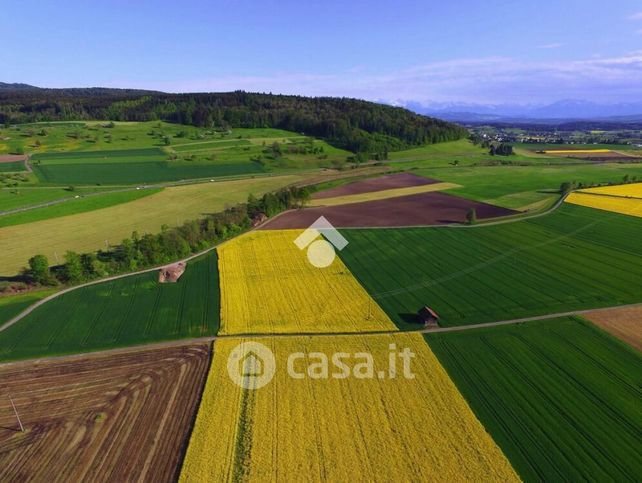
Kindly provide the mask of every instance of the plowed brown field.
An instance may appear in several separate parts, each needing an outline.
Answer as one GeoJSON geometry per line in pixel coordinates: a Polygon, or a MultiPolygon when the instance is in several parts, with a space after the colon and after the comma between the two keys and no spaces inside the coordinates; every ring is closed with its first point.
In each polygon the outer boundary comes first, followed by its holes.
{"type": "Polygon", "coordinates": [[[642,352],[642,306],[637,306],[633,307],[625,307],[606,310],[599,310],[583,314],[583,317],[589,320],[610,333],[642,352]]]}
{"type": "Polygon", "coordinates": [[[398,173],[394,174],[371,178],[359,181],[317,192],[312,195],[312,199],[323,199],[349,195],[380,191],[384,190],[408,187],[425,185],[438,183],[439,181],[427,178],[410,173],[398,173]]]}
{"type": "Polygon", "coordinates": [[[425,193],[372,201],[342,205],[313,207],[290,211],[276,217],[261,227],[261,229],[303,229],[309,227],[318,217],[323,216],[335,227],[377,227],[422,226],[465,222],[467,214],[471,208],[475,209],[479,220],[516,214],[516,211],[439,192],[425,193]]]}
{"type": "Polygon", "coordinates": [[[89,356],[0,365],[0,481],[137,481],[172,481],[176,476],[209,364],[209,345],[204,343],[156,349],[122,351],[89,356]],[[20,432],[8,395],[13,397],[27,432],[20,432]]]}

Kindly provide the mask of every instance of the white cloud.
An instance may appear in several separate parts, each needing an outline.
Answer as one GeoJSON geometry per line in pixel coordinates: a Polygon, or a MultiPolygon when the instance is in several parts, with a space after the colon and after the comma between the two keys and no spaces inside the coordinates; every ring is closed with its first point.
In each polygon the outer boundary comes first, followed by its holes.
{"type": "Polygon", "coordinates": [[[642,20],[642,11],[633,14],[628,17],[629,20],[642,20]]]}
{"type": "Polygon", "coordinates": [[[365,67],[332,74],[311,74],[296,72],[286,72],[260,76],[239,76],[186,80],[182,82],[147,83],[137,86],[175,92],[220,91],[241,90],[317,96],[346,96],[377,100],[391,100],[429,102],[456,102],[493,104],[502,103],[544,103],[566,98],[585,99],[597,102],[618,102],[634,99],[642,99],[642,50],[617,57],[601,57],[570,61],[529,62],[520,58],[494,57],[449,60],[413,66],[397,71],[374,73],[365,67]]]}

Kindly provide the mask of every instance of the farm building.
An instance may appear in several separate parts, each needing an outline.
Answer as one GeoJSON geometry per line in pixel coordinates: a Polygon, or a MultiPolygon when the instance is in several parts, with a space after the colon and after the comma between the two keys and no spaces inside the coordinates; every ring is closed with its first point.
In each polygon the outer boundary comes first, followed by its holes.
{"type": "Polygon", "coordinates": [[[252,223],[252,227],[256,227],[267,221],[268,217],[265,213],[259,213],[253,218],[252,223]]]}
{"type": "Polygon", "coordinates": [[[429,307],[425,306],[419,310],[417,314],[420,321],[422,323],[427,327],[437,327],[438,323],[439,317],[436,312],[429,307]]]}
{"type": "Polygon", "coordinates": [[[175,283],[182,276],[185,271],[186,267],[186,262],[179,262],[174,264],[166,266],[160,269],[159,274],[159,283],[175,283]]]}

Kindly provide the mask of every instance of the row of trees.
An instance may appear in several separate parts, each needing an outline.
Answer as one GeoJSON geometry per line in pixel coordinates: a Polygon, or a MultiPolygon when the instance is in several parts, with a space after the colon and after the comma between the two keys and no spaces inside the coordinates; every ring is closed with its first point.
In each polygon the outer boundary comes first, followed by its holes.
{"type": "Polygon", "coordinates": [[[239,204],[220,213],[211,214],[202,219],[189,221],[178,227],[172,228],[164,226],[159,234],[145,234],[141,236],[136,232],[116,247],[96,253],[77,253],[69,250],[65,256],[65,261],[62,265],[51,267],[46,256],[39,254],[29,259],[29,266],[24,273],[27,280],[32,283],[42,285],[71,284],[160,265],[184,258],[237,235],[248,229],[266,216],[269,217],[285,210],[302,206],[310,198],[310,191],[306,188],[291,187],[274,193],[268,193],[259,198],[249,195],[247,203],[239,204]]]}
{"type": "Polygon", "coordinates": [[[602,186],[607,186],[621,184],[625,184],[634,183],[638,182],[638,176],[631,176],[627,174],[623,176],[621,183],[615,183],[611,182],[607,183],[596,183],[594,182],[588,183],[573,181],[562,182],[559,189],[560,193],[565,194],[577,189],[583,189],[602,186]]]}
{"type": "Polygon", "coordinates": [[[140,121],[161,120],[203,127],[215,127],[278,128],[323,138],[335,146],[355,152],[376,153],[384,160],[384,152],[404,149],[412,146],[459,139],[467,135],[467,131],[458,125],[413,113],[405,109],[355,99],[322,97],[315,98],[242,92],[189,94],[171,94],[111,89],[33,89],[0,90],[0,123],[20,123],[42,121],[107,119],[117,121],[140,121]]]}

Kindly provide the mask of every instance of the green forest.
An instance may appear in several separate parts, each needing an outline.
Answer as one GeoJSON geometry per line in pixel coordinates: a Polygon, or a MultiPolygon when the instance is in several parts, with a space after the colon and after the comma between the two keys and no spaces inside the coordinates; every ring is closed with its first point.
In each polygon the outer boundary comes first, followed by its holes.
{"type": "Polygon", "coordinates": [[[145,121],[161,120],[175,123],[226,130],[232,128],[277,128],[323,138],[337,147],[358,153],[375,153],[385,160],[388,152],[426,144],[456,140],[467,136],[466,130],[458,125],[413,113],[405,109],[350,98],[312,97],[251,93],[240,91],[224,93],[171,94],[149,91],[95,88],[87,89],[43,89],[29,86],[5,87],[0,90],[0,123],[7,124],[80,120],[145,121]]]}

